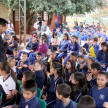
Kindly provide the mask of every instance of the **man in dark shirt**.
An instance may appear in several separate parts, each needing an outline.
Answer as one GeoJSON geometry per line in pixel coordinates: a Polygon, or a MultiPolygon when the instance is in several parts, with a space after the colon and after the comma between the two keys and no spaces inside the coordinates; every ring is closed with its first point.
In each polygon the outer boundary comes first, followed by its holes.
{"type": "Polygon", "coordinates": [[[6,55],[5,55],[7,51],[8,45],[7,40],[4,39],[4,43],[1,36],[2,32],[3,33],[6,31],[8,22],[4,19],[2,18],[0,18],[0,62],[7,60],[6,59],[6,55]]]}

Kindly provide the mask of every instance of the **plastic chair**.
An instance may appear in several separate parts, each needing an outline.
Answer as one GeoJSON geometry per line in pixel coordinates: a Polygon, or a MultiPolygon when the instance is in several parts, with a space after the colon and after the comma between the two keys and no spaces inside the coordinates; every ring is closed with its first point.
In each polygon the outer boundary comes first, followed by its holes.
{"type": "Polygon", "coordinates": [[[75,103],[74,101],[75,105],[77,105],[76,101],[75,103]]]}
{"type": "Polygon", "coordinates": [[[47,104],[45,101],[39,98],[37,98],[40,103],[40,108],[46,108],[47,104]]]}
{"type": "Polygon", "coordinates": [[[38,88],[36,89],[37,91],[37,97],[41,99],[42,90],[38,88]]]}

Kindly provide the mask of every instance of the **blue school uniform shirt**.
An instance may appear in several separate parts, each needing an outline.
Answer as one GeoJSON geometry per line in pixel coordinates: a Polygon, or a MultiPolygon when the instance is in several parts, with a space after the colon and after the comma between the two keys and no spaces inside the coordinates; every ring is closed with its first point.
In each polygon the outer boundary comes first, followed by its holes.
{"type": "Polygon", "coordinates": [[[94,29],[91,31],[92,35],[96,32],[95,31],[94,29]]]}
{"type": "Polygon", "coordinates": [[[69,103],[68,104],[64,106],[63,102],[62,101],[58,99],[56,103],[54,108],[77,108],[74,102],[70,99],[69,103]]]}
{"type": "Polygon", "coordinates": [[[91,38],[92,40],[93,36],[91,35],[87,35],[87,38],[91,38]]]}
{"type": "Polygon", "coordinates": [[[61,42],[61,46],[60,50],[65,50],[67,47],[68,42],[69,44],[69,40],[65,41],[63,41],[61,42]]]}
{"type": "Polygon", "coordinates": [[[67,69],[66,74],[66,81],[69,81],[71,74],[67,69]]]}
{"type": "Polygon", "coordinates": [[[77,44],[77,50],[75,50],[75,43],[74,45],[71,41],[68,45],[67,51],[69,54],[71,50],[72,51],[78,55],[80,50],[80,46],[78,42],[76,42],[77,44]]]}
{"type": "Polygon", "coordinates": [[[79,35],[79,31],[75,31],[73,34],[73,35],[78,36],[79,35]]]}
{"type": "Polygon", "coordinates": [[[87,39],[87,35],[81,35],[80,33],[79,37],[81,41],[86,41],[87,39]]]}
{"type": "Polygon", "coordinates": [[[102,35],[102,37],[104,37],[106,41],[107,43],[108,41],[108,36],[106,35],[102,35]]]}
{"type": "MultiPolygon", "coordinates": [[[[22,63],[26,65],[27,65],[27,68],[25,68],[23,67],[20,71],[18,68],[18,74],[23,74],[21,73],[30,69],[28,68],[29,66],[29,61],[27,60],[24,62],[22,63]]],[[[20,64],[22,61],[21,59],[18,63],[18,67],[20,67],[20,64]]]]}
{"type": "Polygon", "coordinates": [[[82,46],[86,49],[87,53],[89,53],[89,48],[91,46],[86,43],[82,46]]]}
{"type": "Polygon", "coordinates": [[[98,90],[98,86],[93,87],[90,91],[90,94],[89,95],[94,98],[94,99],[96,103],[96,108],[105,108],[103,106],[104,102],[108,102],[108,88],[106,87],[102,88],[104,89],[98,90]]]}
{"type": "Polygon", "coordinates": [[[37,96],[33,96],[30,100],[26,101],[24,97],[22,95],[19,106],[18,108],[40,108],[40,104],[37,98],[35,97],[37,96]]]}
{"type": "Polygon", "coordinates": [[[45,78],[43,70],[38,70],[40,71],[35,71],[36,75],[35,82],[36,80],[37,86],[38,88],[42,89],[45,81],[45,78]]]}
{"type": "Polygon", "coordinates": [[[13,42],[10,43],[14,45],[15,46],[11,47],[13,49],[18,47],[18,42],[16,40],[13,42]]]}

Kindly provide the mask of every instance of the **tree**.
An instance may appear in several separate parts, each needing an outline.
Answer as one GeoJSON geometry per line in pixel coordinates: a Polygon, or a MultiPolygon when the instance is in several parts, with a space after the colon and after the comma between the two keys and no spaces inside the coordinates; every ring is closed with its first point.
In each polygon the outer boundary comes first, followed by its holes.
{"type": "MultiPolygon", "coordinates": [[[[107,0],[26,0],[27,4],[26,2],[27,6],[25,7],[27,7],[26,11],[27,15],[27,23],[31,20],[36,13],[37,13],[41,14],[43,11],[47,11],[49,14],[51,18],[54,12],[55,12],[59,15],[63,15],[64,14],[65,16],[72,15],[75,13],[78,14],[85,14],[86,12],[90,12],[95,10],[96,8],[100,7],[102,8],[106,3],[105,1],[107,0]]],[[[7,8],[9,9],[9,13],[13,10],[15,10],[19,8],[19,0],[0,0],[0,3],[1,1],[3,5],[6,5],[6,9],[7,8]]]]}

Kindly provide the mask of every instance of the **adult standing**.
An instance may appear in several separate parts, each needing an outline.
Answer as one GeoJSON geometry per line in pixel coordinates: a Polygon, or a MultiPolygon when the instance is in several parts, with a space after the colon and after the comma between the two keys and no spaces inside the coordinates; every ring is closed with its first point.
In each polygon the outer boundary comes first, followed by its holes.
{"type": "Polygon", "coordinates": [[[2,18],[0,18],[0,62],[7,60],[6,59],[6,55],[5,55],[7,51],[8,47],[7,39],[6,41],[5,38],[3,42],[1,35],[1,34],[5,32],[6,32],[8,22],[4,19],[2,18]]]}

